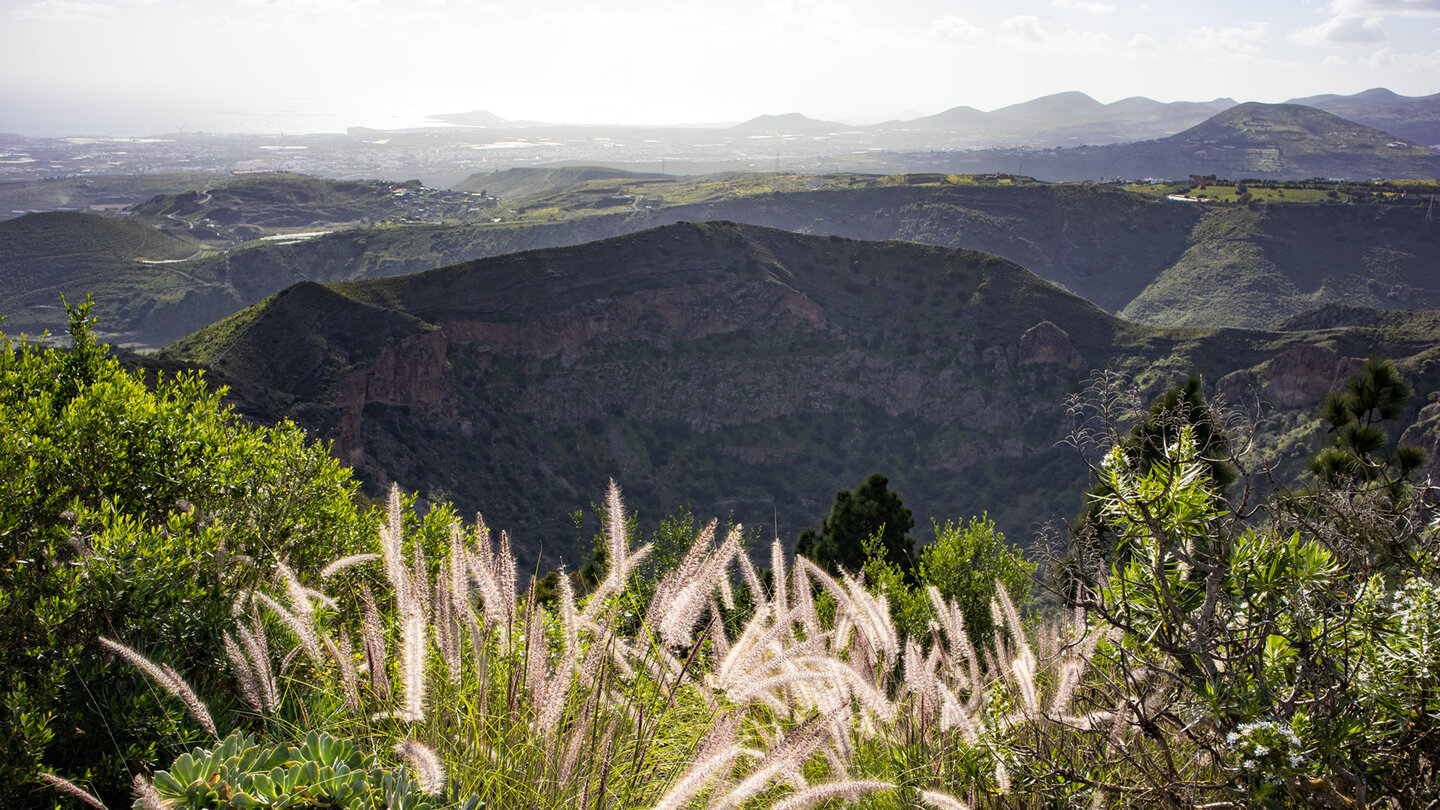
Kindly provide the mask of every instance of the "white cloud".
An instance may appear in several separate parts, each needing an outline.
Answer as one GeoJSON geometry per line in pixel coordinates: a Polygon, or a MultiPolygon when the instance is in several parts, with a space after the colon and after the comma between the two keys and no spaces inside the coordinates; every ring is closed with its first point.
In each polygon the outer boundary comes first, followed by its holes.
{"type": "Polygon", "coordinates": [[[1044,42],[1051,37],[1040,25],[1038,18],[1033,15],[1019,15],[1005,20],[1000,23],[1000,38],[1015,43],[1027,43],[1036,44],[1044,42]]]}
{"type": "Polygon", "coordinates": [[[972,40],[978,38],[984,33],[982,29],[974,25],[967,20],[954,15],[948,15],[933,22],[927,32],[927,36],[934,39],[955,40],[972,40]]]}
{"type": "Polygon", "coordinates": [[[1388,47],[1383,47],[1366,57],[1353,60],[1353,64],[1357,64],[1374,69],[1394,69],[1410,72],[1433,72],[1440,71],[1440,49],[1427,53],[1416,53],[1398,52],[1388,47]]]}
{"type": "Polygon", "coordinates": [[[998,42],[1002,47],[1021,52],[1044,52],[1052,54],[1072,54],[1108,51],[1114,47],[1114,40],[1106,33],[1068,29],[1061,33],[1053,33],[1045,29],[1035,15],[1018,15],[1000,22],[998,42]]]}
{"type": "Polygon", "coordinates": [[[799,35],[808,39],[842,43],[857,43],[869,40],[876,32],[873,28],[860,22],[847,5],[833,0],[779,0],[766,6],[769,27],[788,33],[799,35]]]}
{"type": "Polygon", "coordinates": [[[10,11],[10,16],[17,19],[29,21],[63,23],[95,23],[103,21],[107,15],[114,11],[114,6],[108,3],[94,2],[84,2],[80,0],[41,0],[26,7],[10,11]]]}
{"type": "Polygon", "coordinates": [[[1080,0],[1052,0],[1052,6],[1056,8],[1072,9],[1077,9],[1093,13],[1107,13],[1115,11],[1117,7],[1114,3],[1106,2],[1084,2],[1080,0]]]}
{"type": "Polygon", "coordinates": [[[1125,50],[1129,52],[1144,52],[1151,53],[1160,51],[1163,47],[1160,42],[1146,34],[1142,33],[1137,33],[1128,40],[1125,45],[1125,50]]]}
{"type": "Polygon", "coordinates": [[[1337,16],[1403,16],[1440,17],[1440,0],[1335,0],[1331,12],[1337,16]]]}
{"type": "Polygon", "coordinates": [[[1268,26],[1264,23],[1251,23],[1246,27],[1228,27],[1224,28],[1204,27],[1191,30],[1187,38],[1191,47],[1204,53],[1238,55],[1253,55],[1259,53],[1264,43],[1268,26]]]}
{"type": "Polygon", "coordinates": [[[1292,41],[1308,45],[1340,45],[1371,44],[1385,41],[1385,35],[1374,17],[1340,16],[1318,25],[1291,33],[1289,37],[1292,41]]]}

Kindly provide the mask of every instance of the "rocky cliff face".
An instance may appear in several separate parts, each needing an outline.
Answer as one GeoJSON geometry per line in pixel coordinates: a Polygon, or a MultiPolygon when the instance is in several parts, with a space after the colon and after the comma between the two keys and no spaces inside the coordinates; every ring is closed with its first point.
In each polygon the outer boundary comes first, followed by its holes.
{"type": "Polygon", "coordinates": [[[609,477],[619,480],[643,519],[653,521],[686,504],[702,515],[725,514],[788,538],[825,515],[832,495],[877,470],[885,473],[918,516],[942,519],[988,511],[1013,538],[1024,543],[1037,523],[1073,516],[1086,483],[1083,464],[1059,444],[1069,427],[1064,406],[1097,366],[1144,368],[1157,362],[1244,371],[1226,384],[1254,383],[1283,408],[1313,408],[1346,360],[1338,351],[1295,340],[1227,335],[1223,347],[1206,349],[1208,337],[1132,327],[995,256],[902,243],[865,243],[715,223],[678,225],[590,245],[486,260],[415,276],[341,285],[301,285],[246,316],[177,346],[178,351],[279,392],[290,413],[335,442],[335,451],[379,487],[393,480],[513,531],[531,555],[577,563],[584,549],[565,516],[598,497],[609,477]]]}

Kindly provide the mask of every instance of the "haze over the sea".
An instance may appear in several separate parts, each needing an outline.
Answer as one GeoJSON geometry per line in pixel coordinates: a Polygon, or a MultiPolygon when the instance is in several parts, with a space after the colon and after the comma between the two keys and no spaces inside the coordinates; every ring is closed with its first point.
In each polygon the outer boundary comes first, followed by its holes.
{"type": "Polygon", "coordinates": [[[1125,0],[1018,0],[1004,4],[967,0],[735,0],[725,3],[676,3],[659,0],[545,0],[537,3],[437,0],[0,0],[0,132],[40,135],[106,134],[139,135],[178,131],[321,132],[356,126],[395,128],[423,125],[430,114],[488,110],[506,119],[609,124],[726,122],[788,111],[855,124],[932,114],[962,104],[985,110],[1074,89],[1107,103],[1138,94],[1162,101],[1205,101],[1220,97],[1270,102],[1323,93],[1349,94],[1380,86],[1408,96],[1440,91],[1440,0],[1208,0],[1204,3],[1125,0]]]}

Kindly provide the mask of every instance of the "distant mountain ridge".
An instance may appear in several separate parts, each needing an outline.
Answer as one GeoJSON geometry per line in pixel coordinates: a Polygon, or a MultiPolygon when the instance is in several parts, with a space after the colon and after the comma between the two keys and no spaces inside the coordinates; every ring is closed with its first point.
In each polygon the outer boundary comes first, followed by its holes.
{"type": "Polygon", "coordinates": [[[1440,93],[1417,97],[1402,96],[1384,88],[1374,88],[1349,96],[1330,94],[1293,99],[1287,103],[1310,106],[1432,148],[1440,148],[1440,93]]]}

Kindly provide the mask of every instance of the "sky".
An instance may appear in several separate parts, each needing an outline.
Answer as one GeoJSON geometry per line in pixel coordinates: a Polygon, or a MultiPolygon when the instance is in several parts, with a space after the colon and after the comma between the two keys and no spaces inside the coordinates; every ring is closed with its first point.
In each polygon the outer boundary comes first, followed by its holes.
{"type": "Polygon", "coordinates": [[[1057,92],[1078,90],[1106,103],[1138,95],[1165,101],[1278,101],[1324,93],[1350,94],[1378,86],[1411,96],[1440,93],[1440,0],[876,0],[166,0],[0,0],[0,132],[40,135],[140,135],[182,131],[341,131],[348,126],[399,127],[422,124],[427,114],[485,110],[510,120],[621,124],[719,123],[790,112],[858,124],[933,114],[961,104],[988,110],[1057,92]]]}

